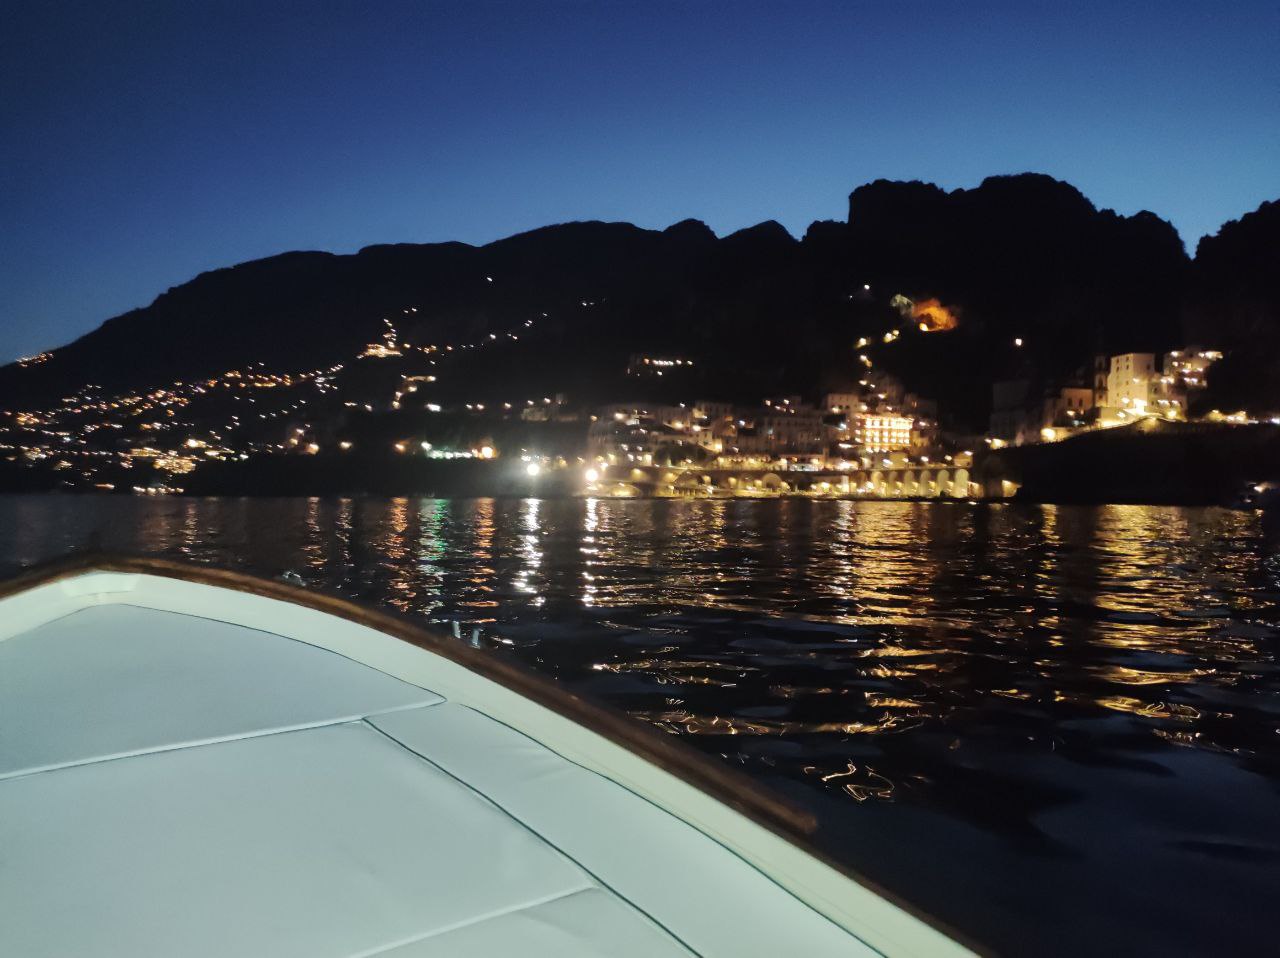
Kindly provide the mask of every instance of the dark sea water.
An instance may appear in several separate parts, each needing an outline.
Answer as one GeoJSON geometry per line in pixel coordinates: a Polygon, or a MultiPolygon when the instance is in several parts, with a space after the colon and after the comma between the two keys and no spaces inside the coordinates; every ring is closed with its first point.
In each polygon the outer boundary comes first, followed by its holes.
{"type": "Polygon", "coordinates": [[[986,945],[1004,954],[1217,954],[1274,952],[1280,865],[1280,533],[1253,512],[1135,506],[1073,507],[827,501],[319,500],[0,496],[0,567],[8,573],[96,540],[102,548],[180,558],[300,581],[435,621],[481,628],[481,642],[687,741],[815,809],[823,823],[816,841],[825,851],[986,945]]]}

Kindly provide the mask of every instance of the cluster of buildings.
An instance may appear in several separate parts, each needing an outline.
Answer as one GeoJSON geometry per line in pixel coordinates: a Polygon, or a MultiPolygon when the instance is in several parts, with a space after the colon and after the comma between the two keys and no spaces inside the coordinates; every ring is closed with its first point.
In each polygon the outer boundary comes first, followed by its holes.
{"type": "Polygon", "coordinates": [[[704,400],[678,404],[618,403],[597,408],[592,416],[587,438],[587,457],[604,465],[666,466],[697,466],[713,469],[756,469],[762,467],[796,471],[862,468],[875,464],[903,464],[912,460],[928,462],[930,455],[939,451],[936,404],[902,390],[900,384],[884,373],[862,382],[862,391],[826,393],[819,404],[808,403],[796,395],[766,398],[758,405],[743,406],[727,402],[704,400]]]}
{"type": "Polygon", "coordinates": [[[992,446],[1061,440],[1084,430],[1119,426],[1149,417],[1182,422],[1188,418],[1188,407],[1196,392],[1206,386],[1206,370],[1223,356],[1221,352],[1193,346],[1165,353],[1130,353],[1096,356],[1091,376],[1064,383],[1038,384],[1028,377],[994,383],[993,404],[988,440],[992,446]]]}

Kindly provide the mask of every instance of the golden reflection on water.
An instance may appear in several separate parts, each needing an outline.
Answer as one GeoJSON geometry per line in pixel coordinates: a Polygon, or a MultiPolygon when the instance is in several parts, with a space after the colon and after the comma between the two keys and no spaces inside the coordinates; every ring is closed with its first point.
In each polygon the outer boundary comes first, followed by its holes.
{"type": "Polygon", "coordinates": [[[517,553],[521,562],[512,582],[514,589],[529,596],[528,602],[536,608],[546,600],[541,593],[543,584],[540,573],[543,557],[539,519],[541,499],[521,499],[520,530],[517,536],[517,553]]]}
{"type": "MultiPolygon", "coordinates": [[[[493,500],[485,499],[476,501],[475,508],[473,543],[469,552],[474,562],[467,580],[472,589],[472,597],[467,600],[467,608],[481,616],[477,621],[484,624],[494,621],[487,611],[499,607],[498,599],[493,598],[494,554],[497,531],[495,523],[495,504],[493,500]]],[[[437,529],[433,549],[433,556],[437,568],[444,556],[445,545],[437,529]]],[[[435,587],[437,591],[444,586],[444,577],[435,567],[436,576],[435,587]]],[[[439,508],[440,503],[432,501],[431,506],[439,508]]]]}
{"type": "Polygon", "coordinates": [[[581,573],[582,583],[580,598],[583,605],[589,607],[595,604],[596,587],[593,570],[598,552],[596,545],[596,534],[600,526],[599,511],[599,499],[586,499],[582,534],[578,551],[582,557],[582,569],[581,573]]]}

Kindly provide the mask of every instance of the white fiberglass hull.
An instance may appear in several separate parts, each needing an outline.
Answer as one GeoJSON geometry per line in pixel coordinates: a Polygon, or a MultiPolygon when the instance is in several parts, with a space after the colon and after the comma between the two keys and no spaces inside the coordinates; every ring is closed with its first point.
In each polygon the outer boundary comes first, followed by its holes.
{"type": "Polygon", "coordinates": [[[17,581],[0,594],[0,955],[64,955],[533,956],[941,955],[967,953],[961,945],[806,851],[785,835],[786,811],[752,795],[745,779],[699,760],[668,738],[596,709],[502,661],[398,620],[274,583],[145,560],[86,560],[17,581]]]}

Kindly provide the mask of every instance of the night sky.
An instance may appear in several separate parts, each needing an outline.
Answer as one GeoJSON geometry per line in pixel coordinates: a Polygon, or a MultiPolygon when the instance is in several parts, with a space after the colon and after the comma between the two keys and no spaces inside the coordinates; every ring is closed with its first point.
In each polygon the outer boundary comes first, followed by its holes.
{"type": "Polygon", "coordinates": [[[1129,213],[1148,208],[1172,220],[1188,244],[1280,193],[1280,5],[1274,2],[815,4],[368,3],[6,2],[0,26],[0,361],[62,343],[204,270],[300,247],[348,252],[370,243],[459,239],[477,244],[547,223],[596,217],[660,228],[692,215],[722,234],[773,217],[799,235],[814,218],[844,218],[849,189],[876,178],[925,179],[949,188],[974,186],[988,174],[1036,170],[1071,181],[1097,204],[1129,213]]]}

